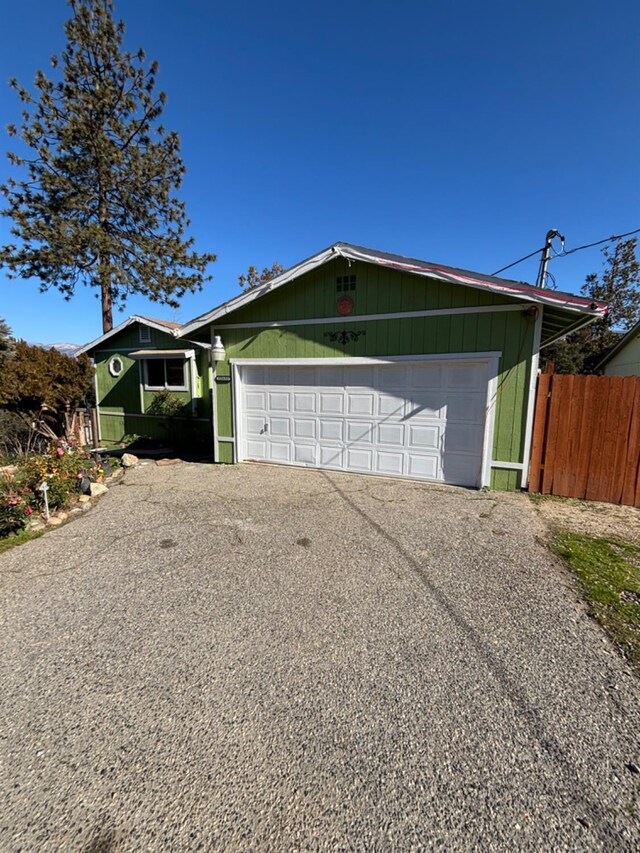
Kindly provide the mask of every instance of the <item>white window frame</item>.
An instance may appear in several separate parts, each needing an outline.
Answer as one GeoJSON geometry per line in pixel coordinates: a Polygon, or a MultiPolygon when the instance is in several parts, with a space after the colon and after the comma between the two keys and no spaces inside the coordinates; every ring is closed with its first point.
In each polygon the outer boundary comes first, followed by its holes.
{"type": "Polygon", "coordinates": [[[139,324],[139,343],[151,343],[151,328],[143,324],[139,324]]]}
{"type": "Polygon", "coordinates": [[[180,392],[184,392],[189,391],[187,375],[187,367],[188,359],[183,356],[165,356],[160,358],[143,359],[143,386],[145,391],[159,391],[166,390],[180,392]],[[166,379],[167,378],[166,365],[166,360],[179,360],[182,358],[183,364],[183,384],[180,386],[168,385],[166,379]],[[148,362],[152,360],[164,362],[164,369],[165,383],[162,385],[150,385],[148,379],[148,362]]]}

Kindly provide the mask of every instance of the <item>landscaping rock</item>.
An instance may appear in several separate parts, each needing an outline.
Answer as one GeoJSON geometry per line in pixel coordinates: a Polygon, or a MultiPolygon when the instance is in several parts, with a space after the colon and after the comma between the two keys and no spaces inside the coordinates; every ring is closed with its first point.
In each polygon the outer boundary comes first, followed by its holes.
{"type": "Polygon", "coordinates": [[[161,459],[157,460],[155,464],[161,467],[179,464],[182,464],[182,459],[161,459]]]}
{"type": "Polygon", "coordinates": [[[138,457],[133,454],[129,453],[122,454],[121,460],[122,466],[125,468],[132,467],[140,462],[139,461],[138,457]]]}
{"type": "Polygon", "coordinates": [[[48,521],[49,526],[58,526],[62,524],[63,523],[63,519],[57,516],[51,516],[48,521]]]}
{"type": "Polygon", "coordinates": [[[102,495],[108,492],[108,487],[103,484],[99,483],[91,483],[91,497],[94,498],[102,495]]]}
{"type": "Polygon", "coordinates": [[[65,511],[58,511],[55,515],[63,521],[67,520],[69,514],[65,511]]]}
{"type": "Polygon", "coordinates": [[[86,503],[90,501],[90,495],[86,494],[87,495],[83,494],[78,499],[80,504],[81,503],[86,503]]]}
{"type": "Polygon", "coordinates": [[[27,523],[27,528],[29,531],[36,532],[42,530],[44,530],[46,526],[44,522],[40,519],[35,519],[27,523]]]}

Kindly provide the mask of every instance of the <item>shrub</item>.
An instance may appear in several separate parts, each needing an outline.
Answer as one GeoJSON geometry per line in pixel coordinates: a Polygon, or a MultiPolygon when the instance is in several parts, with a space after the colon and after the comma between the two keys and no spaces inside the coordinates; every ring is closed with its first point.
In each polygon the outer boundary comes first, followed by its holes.
{"type": "Polygon", "coordinates": [[[90,468],[92,463],[76,452],[67,453],[61,448],[54,447],[46,454],[35,456],[31,456],[21,464],[19,475],[23,487],[30,492],[30,498],[32,505],[39,507],[44,506],[44,498],[39,486],[45,481],[48,485],[48,501],[50,509],[56,509],[67,504],[71,496],[78,488],[78,475],[85,469],[90,468]]]}
{"type": "Polygon", "coordinates": [[[24,494],[20,493],[13,478],[3,477],[0,481],[0,538],[4,538],[25,528],[28,518],[33,512],[24,494]]]}

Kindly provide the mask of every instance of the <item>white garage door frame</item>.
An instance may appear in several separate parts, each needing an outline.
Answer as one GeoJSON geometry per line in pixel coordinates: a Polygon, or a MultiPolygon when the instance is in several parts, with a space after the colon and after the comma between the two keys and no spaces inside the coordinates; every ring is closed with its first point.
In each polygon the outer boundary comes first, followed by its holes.
{"type": "Polygon", "coordinates": [[[502,355],[501,351],[485,352],[448,353],[401,356],[377,357],[282,358],[252,358],[230,359],[232,381],[234,443],[234,462],[246,461],[246,437],[243,431],[243,421],[241,409],[242,389],[242,368],[252,366],[264,367],[277,366],[302,367],[378,365],[402,363],[406,364],[439,361],[451,362],[459,360],[486,363],[488,377],[481,471],[481,487],[488,487],[490,482],[499,361],[502,355]]]}

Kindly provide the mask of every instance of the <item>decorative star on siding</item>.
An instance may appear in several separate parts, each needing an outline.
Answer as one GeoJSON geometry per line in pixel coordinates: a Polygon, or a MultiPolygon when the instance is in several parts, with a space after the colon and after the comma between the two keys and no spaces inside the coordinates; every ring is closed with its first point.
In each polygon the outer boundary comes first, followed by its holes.
{"type": "Polygon", "coordinates": [[[361,336],[366,334],[365,330],[360,331],[344,330],[337,332],[325,332],[324,335],[329,338],[331,342],[336,342],[346,346],[347,343],[358,340],[361,336]]]}

